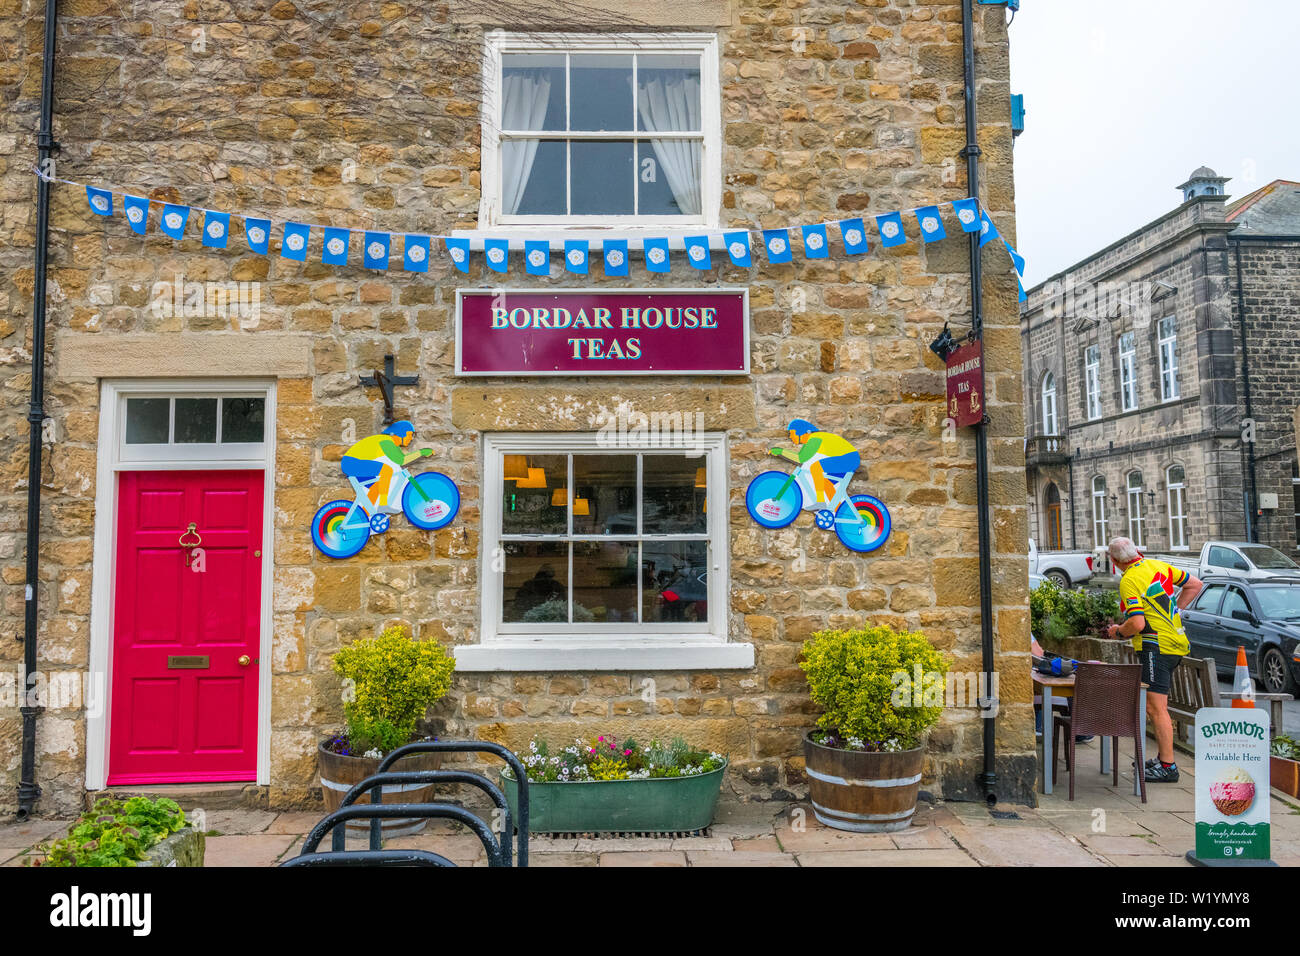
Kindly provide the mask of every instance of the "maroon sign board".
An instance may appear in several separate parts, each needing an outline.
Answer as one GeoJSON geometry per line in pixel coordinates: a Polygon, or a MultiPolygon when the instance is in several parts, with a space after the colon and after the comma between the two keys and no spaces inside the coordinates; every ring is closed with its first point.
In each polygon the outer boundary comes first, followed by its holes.
{"type": "Polygon", "coordinates": [[[499,290],[458,290],[456,322],[456,374],[462,376],[509,375],[741,375],[749,373],[747,290],[624,290],[601,292],[587,290],[519,291],[499,290]]]}
{"type": "Polygon", "coordinates": [[[949,353],[946,359],[947,397],[947,416],[955,421],[957,426],[970,426],[979,424],[984,418],[984,396],[982,392],[982,341],[977,341],[960,347],[949,353]]]}

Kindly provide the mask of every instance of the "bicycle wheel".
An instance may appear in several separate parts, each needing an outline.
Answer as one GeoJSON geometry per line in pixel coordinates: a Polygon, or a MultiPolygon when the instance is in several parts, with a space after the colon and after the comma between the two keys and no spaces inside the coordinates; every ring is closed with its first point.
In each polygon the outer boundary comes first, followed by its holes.
{"type": "Polygon", "coordinates": [[[411,476],[402,498],[403,511],[410,522],[417,527],[426,530],[437,530],[449,524],[455,517],[459,509],[460,499],[458,488],[450,478],[438,472],[423,472],[411,476]]]}
{"type": "Polygon", "coordinates": [[[791,524],[799,513],[802,501],[800,489],[787,473],[773,470],[760,473],[748,485],[746,493],[746,507],[753,520],[762,526],[771,529],[783,528],[791,524]]]}
{"type": "Polygon", "coordinates": [[[326,556],[337,559],[349,558],[360,552],[369,538],[371,530],[363,512],[345,526],[345,520],[352,509],[353,501],[337,500],[327,503],[318,510],[312,520],[311,533],[313,544],[326,556]]]}
{"type": "Polygon", "coordinates": [[[853,495],[851,499],[853,508],[863,521],[857,521],[848,501],[841,504],[836,513],[835,531],[841,542],[851,550],[862,553],[871,552],[881,547],[888,538],[891,528],[891,515],[883,502],[871,495],[853,495]]]}

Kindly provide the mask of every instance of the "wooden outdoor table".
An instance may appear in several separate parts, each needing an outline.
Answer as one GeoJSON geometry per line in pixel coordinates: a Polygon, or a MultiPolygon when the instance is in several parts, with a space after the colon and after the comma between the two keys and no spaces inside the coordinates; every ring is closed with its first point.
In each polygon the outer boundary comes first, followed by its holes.
{"type": "MultiPolygon", "coordinates": [[[[1052,777],[1053,759],[1053,697],[1070,698],[1074,696],[1075,686],[1075,675],[1064,677],[1053,677],[1032,669],[1031,674],[1034,687],[1042,695],[1043,731],[1043,794],[1053,793],[1052,777]]],[[[1145,748],[1146,728],[1145,704],[1147,684],[1142,682],[1139,702],[1140,736],[1145,748]]],[[[1105,773],[1110,771],[1110,738],[1103,735],[1101,739],[1101,771],[1105,773]]],[[[1137,774],[1145,772],[1145,768],[1135,766],[1134,783],[1134,794],[1140,796],[1141,781],[1137,774]]]]}

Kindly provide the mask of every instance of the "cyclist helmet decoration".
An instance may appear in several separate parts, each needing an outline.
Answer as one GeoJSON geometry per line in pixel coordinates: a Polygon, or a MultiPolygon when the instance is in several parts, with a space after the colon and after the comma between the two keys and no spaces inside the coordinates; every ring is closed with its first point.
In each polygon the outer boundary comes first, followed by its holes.
{"type": "Polygon", "coordinates": [[[772,448],[769,453],[798,465],[793,474],[780,471],[764,471],[751,481],[746,491],[746,506],[752,518],[765,528],[778,529],[792,524],[802,509],[813,512],[815,525],[822,530],[833,530],[845,546],[859,553],[872,552],[882,546],[890,534],[891,520],[887,507],[874,496],[862,494],[850,495],[847,490],[862,461],[857,449],[840,435],[820,430],[810,421],[796,417],[787,425],[787,434],[795,449],[772,448]]]}
{"type": "Polygon", "coordinates": [[[415,438],[415,426],[403,419],[386,426],[381,433],[365,437],[348,448],[340,462],[342,473],[355,491],[355,499],[331,501],[321,507],[313,518],[311,532],[314,544],[325,555],[334,558],[347,558],[359,553],[371,535],[387,532],[393,515],[404,514],[411,524],[424,530],[437,530],[452,522],[459,508],[460,499],[458,488],[452,480],[439,472],[427,471],[410,473],[406,466],[434,453],[428,448],[407,450],[415,438]]]}

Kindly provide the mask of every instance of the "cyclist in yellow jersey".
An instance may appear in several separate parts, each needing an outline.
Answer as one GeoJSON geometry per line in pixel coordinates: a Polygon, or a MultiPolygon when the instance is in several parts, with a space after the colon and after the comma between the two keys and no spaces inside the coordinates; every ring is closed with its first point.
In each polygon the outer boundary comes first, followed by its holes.
{"type": "Polygon", "coordinates": [[[1142,666],[1143,679],[1148,685],[1146,698],[1148,721],[1155,733],[1158,744],[1158,759],[1148,760],[1144,771],[1147,782],[1177,782],[1180,773],[1174,760],[1172,723],[1168,711],[1168,697],[1172,674],[1190,649],[1179,611],[1195,600],[1204,585],[1193,575],[1155,559],[1144,557],[1129,538],[1116,538],[1110,542],[1109,551],[1113,563],[1122,573],[1119,591],[1124,623],[1109,626],[1108,636],[1114,639],[1131,639],[1142,666]],[[1175,589],[1181,589],[1175,599],[1175,589]]]}
{"type": "Polygon", "coordinates": [[[385,428],[382,434],[368,436],[353,444],[342,457],[341,465],[344,475],[364,483],[374,480],[368,490],[367,495],[372,505],[386,504],[388,489],[393,475],[397,469],[421,457],[431,455],[433,450],[427,448],[408,453],[403,451],[414,439],[415,430],[410,421],[398,421],[385,428]]]}
{"type": "Polygon", "coordinates": [[[810,472],[819,500],[829,503],[834,497],[836,484],[847,475],[851,477],[861,465],[860,456],[856,448],[842,437],[828,432],[817,430],[813,424],[803,419],[794,419],[788,426],[789,439],[797,445],[807,445],[816,449],[811,461],[810,472]]]}

